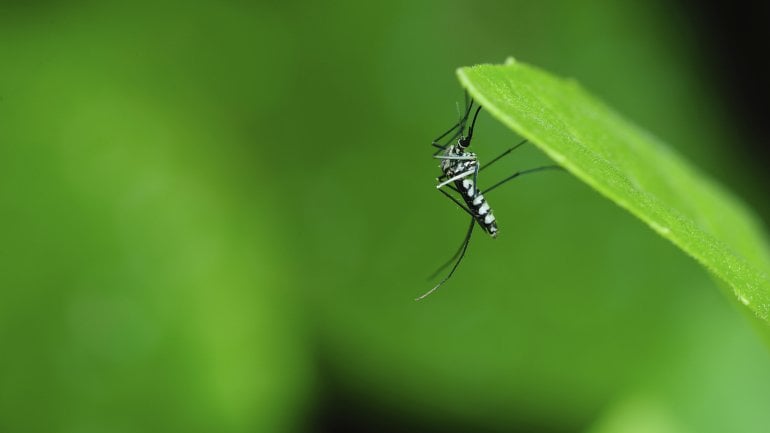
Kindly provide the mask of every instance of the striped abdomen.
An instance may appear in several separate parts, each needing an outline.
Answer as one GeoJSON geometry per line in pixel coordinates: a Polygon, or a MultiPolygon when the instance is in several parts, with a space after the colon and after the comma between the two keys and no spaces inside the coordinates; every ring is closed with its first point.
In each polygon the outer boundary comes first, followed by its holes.
{"type": "Polygon", "coordinates": [[[473,213],[474,217],[483,230],[495,238],[498,231],[496,221],[491,209],[487,202],[479,190],[475,186],[473,180],[467,178],[455,181],[455,186],[460,192],[469,208],[473,213]]]}

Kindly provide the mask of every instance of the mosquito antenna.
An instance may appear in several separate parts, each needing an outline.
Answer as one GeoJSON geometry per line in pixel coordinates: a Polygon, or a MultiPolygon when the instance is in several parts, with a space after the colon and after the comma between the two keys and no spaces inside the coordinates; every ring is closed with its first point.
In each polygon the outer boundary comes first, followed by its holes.
{"type": "Polygon", "coordinates": [[[474,227],[476,222],[473,216],[470,221],[470,225],[465,237],[462,248],[461,248],[459,257],[450,271],[439,283],[430,290],[414,300],[419,301],[423,299],[431,294],[444,284],[453,274],[459,265],[463,258],[467,249],[471,236],[474,227]]]}
{"type": "Polygon", "coordinates": [[[467,103],[462,106],[462,109],[460,105],[456,100],[455,105],[456,111],[459,120],[458,123],[459,124],[461,123],[464,116],[463,115],[467,107],[467,103]]]}
{"type": "Polygon", "coordinates": [[[460,133],[462,134],[468,119],[471,110],[474,104],[474,100],[471,99],[469,103],[467,91],[465,94],[465,107],[464,112],[457,125],[461,125],[460,129],[460,133]]]}
{"type": "Polygon", "coordinates": [[[464,92],[464,103],[462,111],[460,108],[459,103],[456,103],[457,112],[461,119],[460,123],[464,124],[467,118],[472,106],[474,102],[472,99],[469,104],[469,95],[466,89],[464,92]]]}

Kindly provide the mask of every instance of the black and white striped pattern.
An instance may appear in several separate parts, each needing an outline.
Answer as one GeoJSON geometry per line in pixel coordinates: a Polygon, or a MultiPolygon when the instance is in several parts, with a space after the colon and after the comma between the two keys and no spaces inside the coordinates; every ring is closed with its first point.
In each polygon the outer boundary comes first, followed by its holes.
{"type": "Polygon", "coordinates": [[[448,183],[453,183],[467,205],[474,218],[484,231],[493,237],[497,236],[498,230],[495,218],[489,205],[474,183],[473,178],[478,171],[478,160],[475,153],[465,151],[463,147],[458,144],[449,146],[438,158],[442,159],[440,166],[446,180],[438,185],[439,188],[448,183]]]}
{"type": "Polygon", "coordinates": [[[472,179],[467,178],[460,180],[455,181],[456,188],[460,191],[468,207],[473,213],[476,220],[483,230],[492,236],[493,238],[497,236],[498,230],[496,220],[490,207],[480,190],[477,189],[472,179]]]}

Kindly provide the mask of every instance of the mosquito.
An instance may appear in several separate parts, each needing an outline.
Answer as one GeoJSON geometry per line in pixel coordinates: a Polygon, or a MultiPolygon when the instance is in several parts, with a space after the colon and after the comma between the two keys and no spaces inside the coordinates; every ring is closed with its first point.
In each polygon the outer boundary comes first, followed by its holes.
{"type": "Polygon", "coordinates": [[[471,218],[466,234],[460,247],[450,260],[440,267],[429,279],[432,279],[453,262],[454,264],[448,274],[430,290],[417,298],[417,302],[430,295],[450,279],[465,255],[475,226],[479,225],[482,230],[493,238],[497,238],[498,232],[497,221],[489,204],[484,195],[507,182],[521,175],[549,169],[562,169],[557,165],[549,165],[516,172],[488,188],[481,190],[477,183],[479,173],[526,143],[526,139],[518,143],[484,165],[480,165],[476,154],[466,150],[470,147],[477,118],[482,106],[478,105],[466,133],[466,125],[474,104],[473,100],[468,101],[467,91],[465,97],[465,111],[459,121],[451,128],[432,141],[432,146],[438,148],[433,157],[440,160],[439,166],[442,173],[437,179],[437,189],[467,213],[471,218]],[[461,197],[462,202],[445,190],[451,189],[461,197]],[[439,141],[452,134],[443,144],[439,141]]]}

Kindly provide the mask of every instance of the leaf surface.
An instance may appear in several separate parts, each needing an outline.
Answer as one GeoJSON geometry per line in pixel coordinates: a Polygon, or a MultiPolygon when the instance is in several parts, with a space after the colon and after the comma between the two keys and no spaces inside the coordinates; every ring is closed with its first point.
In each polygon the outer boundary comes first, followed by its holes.
{"type": "Polygon", "coordinates": [[[646,223],[650,227],[694,258],[724,283],[728,296],[734,296],[766,329],[770,329],[770,255],[765,236],[756,218],[739,200],[691,165],[673,150],[651,134],[634,125],[580,87],[575,81],[556,77],[537,68],[510,59],[503,65],[481,65],[457,69],[458,77],[471,96],[496,118],[518,134],[526,138],[575,176],[646,223]]]}

